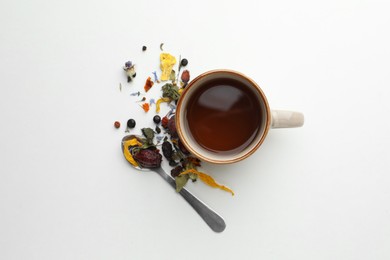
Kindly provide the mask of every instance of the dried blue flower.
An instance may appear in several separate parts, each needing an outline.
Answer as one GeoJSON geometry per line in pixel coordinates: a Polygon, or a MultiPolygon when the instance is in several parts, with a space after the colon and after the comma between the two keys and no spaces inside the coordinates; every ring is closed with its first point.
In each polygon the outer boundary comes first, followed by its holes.
{"type": "Polygon", "coordinates": [[[155,71],[151,73],[154,75],[154,82],[160,83],[160,81],[158,79],[157,72],[155,71]]]}
{"type": "Polygon", "coordinates": [[[127,61],[125,64],[125,66],[123,68],[126,73],[127,77],[127,81],[129,82],[134,78],[136,77],[135,66],[131,61],[127,61]]]}
{"type": "Polygon", "coordinates": [[[138,92],[134,92],[129,95],[131,96],[139,96],[140,94],[139,90],[138,92]]]}
{"type": "Polygon", "coordinates": [[[150,98],[149,104],[150,106],[154,104],[156,104],[155,101],[156,100],[152,98],[151,100],[150,98]]]}

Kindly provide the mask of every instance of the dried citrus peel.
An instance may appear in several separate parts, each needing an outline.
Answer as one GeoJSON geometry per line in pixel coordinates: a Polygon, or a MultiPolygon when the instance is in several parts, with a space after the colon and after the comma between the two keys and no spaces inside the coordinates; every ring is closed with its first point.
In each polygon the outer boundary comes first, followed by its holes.
{"type": "Polygon", "coordinates": [[[168,104],[171,100],[171,99],[167,97],[163,97],[163,98],[158,99],[156,103],[156,112],[157,114],[160,110],[160,104],[163,102],[167,102],[168,104]]]}
{"type": "Polygon", "coordinates": [[[134,138],[123,142],[123,152],[125,157],[127,161],[133,165],[133,166],[138,167],[139,165],[134,159],[129,150],[130,147],[137,146],[142,146],[142,142],[141,144],[137,139],[138,138],[134,138]]]}
{"type": "Polygon", "coordinates": [[[222,190],[229,192],[234,196],[234,192],[226,186],[218,184],[212,177],[204,173],[198,171],[194,169],[188,169],[179,174],[179,176],[192,173],[197,175],[204,183],[212,187],[221,189],[222,190]]]}

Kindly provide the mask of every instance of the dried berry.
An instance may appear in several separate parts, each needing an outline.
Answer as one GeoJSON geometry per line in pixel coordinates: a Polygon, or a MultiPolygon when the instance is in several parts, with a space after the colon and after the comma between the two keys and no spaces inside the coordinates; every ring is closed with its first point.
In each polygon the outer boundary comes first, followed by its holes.
{"type": "Polygon", "coordinates": [[[189,155],[190,153],[187,149],[183,144],[179,138],[178,142],[178,146],[181,152],[186,155],[189,155]]]}
{"type": "Polygon", "coordinates": [[[184,70],[182,73],[181,77],[181,81],[184,83],[188,83],[190,79],[190,74],[188,70],[184,70]]]}
{"type": "Polygon", "coordinates": [[[177,138],[178,136],[176,128],[175,120],[175,116],[173,116],[169,119],[168,123],[167,128],[168,126],[168,131],[172,138],[177,138]]]}
{"type": "Polygon", "coordinates": [[[183,171],[183,167],[179,165],[180,166],[177,166],[173,169],[171,171],[171,176],[175,178],[175,177],[179,176],[179,174],[183,171]]]}
{"type": "Polygon", "coordinates": [[[159,124],[161,121],[161,117],[159,115],[155,115],[153,118],[154,123],[159,124]]]}
{"type": "Polygon", "coordinates": [[[134,155],[133,156],[134,158],[141,167],[148,168],[157,168],[161,166],[162,158],[162,156],[157,149],[142,149],[134,155]]]}
{"type": "Polygon", "coordinates": [[[183,60],[182,58],[180,65],[184,67],[188,64],[188,60],[184,58],[183,60]]]}
{"type": "Polygon", "coordinates": [[[167,141],[164,141],[162,145],[162,151],[164,156],[167,160],[171,160],[173,155],[173,148],[171,143],[167,141]]]}
{"type": "Polygon", "coordinates": [[[168,126],[169,119],[165,116],[164,118],[163,116],[161,123],[162,127],[167,128],[168,126]]]}
{"type": "Polygon", "coordinates": [[[146,45],[145,47],[144,45],[142,48],[142,51],[146,51],[147,49],[146,45]]]}
{"type": "Polygon", "coordinates": [[[161,132],[161,128],[157,126],[156,126],[155,130],[157,134],[160,134],[161,132]]]}
{"type": "Polygon", "coordinates": [[[169,166],[173,167],[179,164],[174,160],[173,159],[169,161],[169,166]]]}
{"type": "Polygon", "coordinates": [[[120,122],[119,121],[115,121],[114,124],[115,129],[116,128],[120,128],[120,122]]]}
{"type": "Polygon", "coordinates": [[[134,128],[136,124],[136,121],[133,119],[129,119],[127,122],[127,127],[130,128],[134,128]]]}

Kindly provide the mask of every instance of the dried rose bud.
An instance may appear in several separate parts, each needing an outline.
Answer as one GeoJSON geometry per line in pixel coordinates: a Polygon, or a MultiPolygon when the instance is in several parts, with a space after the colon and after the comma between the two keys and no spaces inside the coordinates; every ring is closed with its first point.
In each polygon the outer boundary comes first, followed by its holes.
{"type": "Polygon", "coordinates": [[[190,79],[190,74],[188,70],[184,70],[182,73],[181,77],[181,81],[185,83],[188,83],[190,79]]]}
{"type": "Polygon", "coordinates": [[[161,166],[162,158],[162,156],[156,148],[155,150],[149,149],[143,149],[138,152],[133,156],[136,161],[138,162],[141,167],[146,168],[157,168],[161,166]]]}
{"type": "Polygon", "coordinates": [[[187,149],[183,144],[179,138],[178,143],[178,145],[179,149],[184,153],[182,154],[189,155],[190,153],[187,149]]]}
{"type": "Polygon", "coordinates": [[[172,138],[174,138],[178,137],[175,121],[175,116],[173,116],[169,119],[168,123],[167,128],[168,126],[168,131],[172,138]]]}
{"type": "Polygon", "coordinates": [[[168,116],[166,116],[162,118],[161,124],[163,128],[167,128],[169,120],[167,117],[168,116]]]}

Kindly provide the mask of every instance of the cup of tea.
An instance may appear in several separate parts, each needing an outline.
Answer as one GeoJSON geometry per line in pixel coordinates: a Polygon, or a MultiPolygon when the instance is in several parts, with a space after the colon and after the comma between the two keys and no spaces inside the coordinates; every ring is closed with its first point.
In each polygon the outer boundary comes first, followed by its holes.
{"type": "Polygon", "coordinates": [[[304,122],[304,117],[302,113],[282,110],[271,110],[265,94],[255,81],[239,72],[228,70],[213,70],[204,73],[192,80],[183,91],[177,105],[175,118],[177,131],[181,141],[191,154],[204,161],[217,164],[226,164],[241,161],[255,152],[262,144],[271,128],[289,128],[302,126],[304,122]]]}

